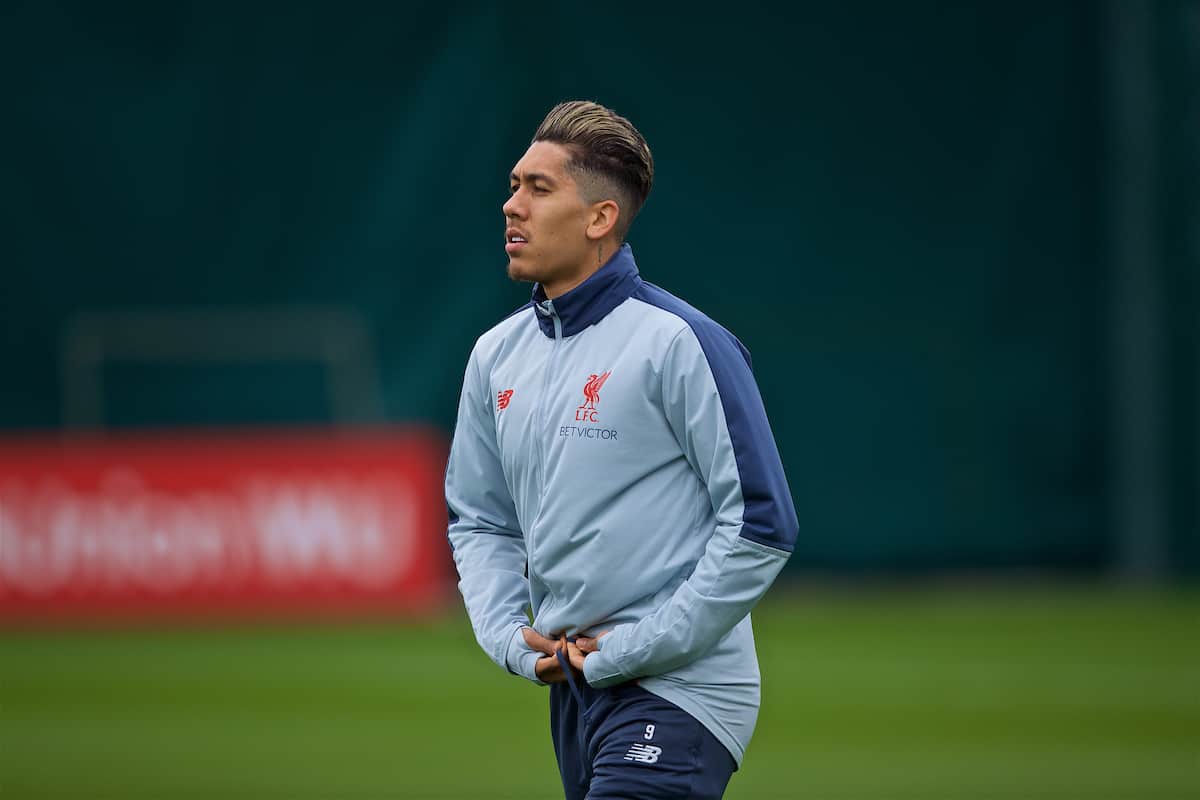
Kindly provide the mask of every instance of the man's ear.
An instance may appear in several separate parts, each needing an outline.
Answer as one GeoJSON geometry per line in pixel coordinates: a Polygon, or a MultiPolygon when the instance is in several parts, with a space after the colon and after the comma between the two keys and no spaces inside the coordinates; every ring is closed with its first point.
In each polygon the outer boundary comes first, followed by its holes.
{"type": "Polygon", "coordinates": [[[596,202],[591,207],[589,224],[586,230],[587,237],[594,242],[607,237],[615,227],[620,215],[619,205],[612,199],[596,202]]]}

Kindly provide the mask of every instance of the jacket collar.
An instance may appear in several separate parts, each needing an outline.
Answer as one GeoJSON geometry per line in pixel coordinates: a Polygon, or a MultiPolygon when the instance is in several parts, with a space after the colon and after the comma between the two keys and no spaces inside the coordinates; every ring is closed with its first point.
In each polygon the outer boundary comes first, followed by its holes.
{"type": "Polygon", "coordinates": [[[533,288],[533,308],[541,331],[550,338],[555,338],[554,315],[558,317],[561,323],[563,337],[569,337],[598,322],[635,292],[642,282],[630,246],[624,243],[605,264],[580,285],[549,302],[540,283],[533,288]]]}

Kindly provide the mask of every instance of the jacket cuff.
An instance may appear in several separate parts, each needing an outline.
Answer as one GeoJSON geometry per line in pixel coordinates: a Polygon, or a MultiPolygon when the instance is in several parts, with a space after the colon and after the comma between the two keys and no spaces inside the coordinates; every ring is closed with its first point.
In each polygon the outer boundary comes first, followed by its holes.
{"type": "Polygon", "coordinates": [[[514,674],[521,676],[538,685],[547,685],[536,677],[536,663],[543,654],[531,648],[525,640],[522,632],[526,626],[520,626],[515,629],[512,637],[509,641],[506,651],[505,661],[507,669],[514,674]]]}
{"type": "Polygon", "coordinates": [[[617,649],[611,639],[618,634],[619,630],[615,629],[607,635],[597,640],[598,649],[584,659],[584,677],[589,686],[596,688],[603,688],[630,680],[633,676],[624,674],[617,665],[615,656],[617,649]],[[604,649],[608,646],[607,653],[604,649]]]}

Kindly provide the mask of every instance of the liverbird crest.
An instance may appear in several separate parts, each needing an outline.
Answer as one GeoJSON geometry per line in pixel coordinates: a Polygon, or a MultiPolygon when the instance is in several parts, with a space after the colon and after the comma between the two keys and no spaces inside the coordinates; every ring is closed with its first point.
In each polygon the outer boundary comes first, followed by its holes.
{"type": "Polygon", "coordinates": [[[584,387],[583,392],[585,398],[585,402],[581,408],[590,409],[594,409],[599,400],[599,391],[607,380],[612,371],[606,371],[599,375],[594,373],[590,375],[584,387]]]}

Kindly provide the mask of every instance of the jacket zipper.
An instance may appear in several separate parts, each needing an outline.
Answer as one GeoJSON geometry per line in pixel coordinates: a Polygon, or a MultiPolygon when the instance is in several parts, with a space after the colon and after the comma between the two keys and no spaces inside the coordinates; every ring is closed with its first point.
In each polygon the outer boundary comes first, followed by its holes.
{"type": "Polygon", "coordinates": [[[534,547],[533,533],[540,523],[547,484],[546,475],[547,452],[549,448],[549,438],[543,430],[544,425],[549,419],[549,414],[546,409],[554,406],[548,400],[554,364],[562,337],[562,325],[561,320],[553,306],[553,301],[547,300],[543,307],[548,311],[554,327],[555,334],[550,355],[547,360],[543,378],[542,390],[540,394],[533,445],[538,458],[538,504],[534,519],[534,523],[529,532],[528,551],[527,557],[532,566],[534,547]]]}

